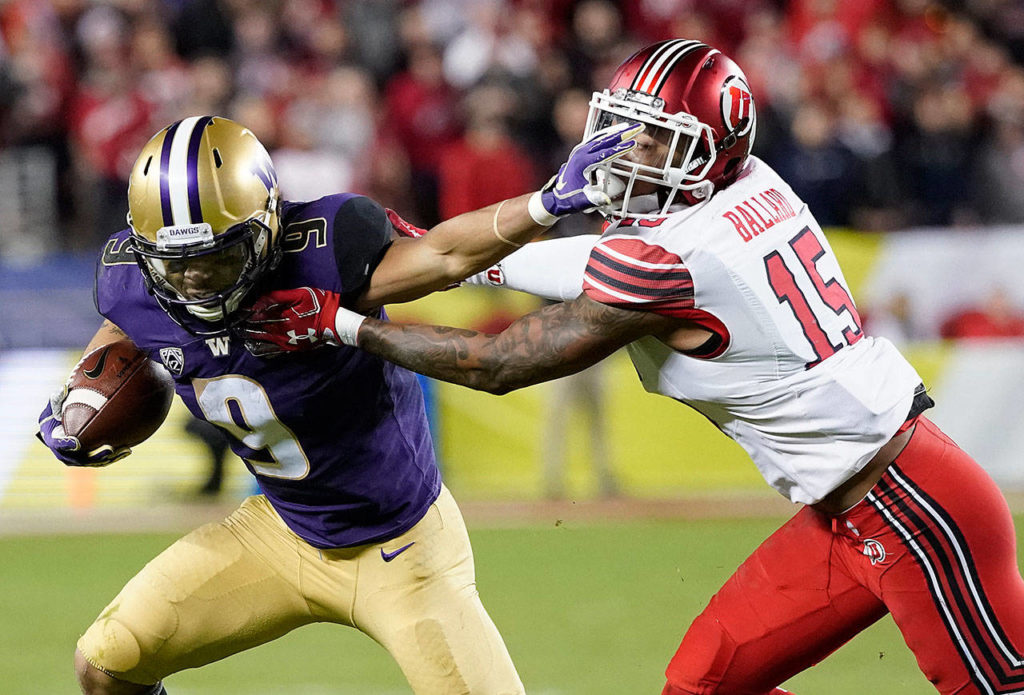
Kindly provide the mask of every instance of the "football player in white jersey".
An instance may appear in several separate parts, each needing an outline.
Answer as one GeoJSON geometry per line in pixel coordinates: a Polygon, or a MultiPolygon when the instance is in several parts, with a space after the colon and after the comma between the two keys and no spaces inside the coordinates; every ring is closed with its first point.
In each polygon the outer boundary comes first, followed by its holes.
{"type": "Polygon", "coordinates": [[[634,153],[600,168],[596,181],[617,201],[602,211],[609,220],[602,236],[533,243],[481,276],[484,281],[567,301],[525,316],[497,336],[444,327],[390,324],[341,309],[329,293],[313,288],[280,291],[262,299],[249,327],[251,338],[281,350],[308,349],[308,341],[291,344],[287,332],[333,336],[427,375],[498,394],[581,370],[626,345],[646,390],[670,396],[700,411],[746,450],[768,483],[788,499],[806,505],[742,564],[693,623],[668,667],[664,695],[778,695],[785,680],[824,658],[867,626],[890,612],[926,676],[941,693],[1024,693],[1024,584],[1017,568],[1014,529],[1007,505],[989,475],[921,413],[932,405],[919,376],[888,340],[866,336],[841,270],[811,211],[779,176],[750,153],[756,127],[755,102],[740,67],[717,50],[696,41],[672,40],[645,47],[621,65],[607,90],[593,95],[587,135],[623,121],[646,125],[634,153]]]}

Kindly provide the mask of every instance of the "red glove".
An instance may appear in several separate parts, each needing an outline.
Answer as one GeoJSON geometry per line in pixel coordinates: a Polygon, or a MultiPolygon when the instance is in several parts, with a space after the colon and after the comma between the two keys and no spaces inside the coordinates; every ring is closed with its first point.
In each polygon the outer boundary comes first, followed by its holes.
{"type": "Polygon", "coordinates": [[[339,309],[340,296],[336,293],[309,287],[277,290],[261,297],[251,307],[251,312],[242,326],[246,346],[252,354],[260,356],[286,352],[311,350],[325,344],[336,346],[342,344],[336,335],[335,319],[339,309]]]}

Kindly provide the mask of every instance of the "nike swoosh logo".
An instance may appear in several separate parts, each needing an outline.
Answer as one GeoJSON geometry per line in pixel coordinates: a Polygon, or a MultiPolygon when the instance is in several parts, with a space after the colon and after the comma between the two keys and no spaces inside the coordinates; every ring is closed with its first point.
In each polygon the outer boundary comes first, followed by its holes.
{"type": "Polygon", "coordinates": [[[96,365],[91,369],[83,371],[83,374],[89,379],[97,379],[102,373],[110,347],[106,347],[102,352],[96,365]]]}
{"type": "Polygon", "coordinates": [[[392,552],[387,552],[382,548],[380,549],[381,557],[385,562],[389,562],[415,544],[415,542],[410,542],[410,543],[392,552]]]}

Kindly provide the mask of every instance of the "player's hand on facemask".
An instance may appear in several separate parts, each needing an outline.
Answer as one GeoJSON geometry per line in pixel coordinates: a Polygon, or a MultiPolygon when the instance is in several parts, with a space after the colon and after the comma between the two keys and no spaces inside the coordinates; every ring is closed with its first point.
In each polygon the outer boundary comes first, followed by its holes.
{"type": "Polygon", "coordinates": [[[276,290],[258,299],[253,305],[247,318],[242,326],[246,347],[254,355],[265,356],[284,352],[305,351],[324,345],[355,345],[355,335],[365,316],[341,307],[339,294],[309,286],[292,289],[276,290]]]}
{"type": "Polygon", "coordinates": [[[67,394],[67,385],[53,394],[39,417],[39,430],[36,435],[51,451],[58,460],[69,466],[86,467],[105,467],[131,454],[131,449],[127,447],[116,448],[112,446],[106,445],[87,452],[81,450],[81,445],[77,437],[67,435],[64,429],[61,416],[62,407],[67,394]]]}
{"type": "Polygon", "coordinates": [[[531,215],[538,224],[552,225],[558,218],[574,213],[601,207],[610,204],[613,196],[622,192],[622,185],[617,179],[598,181],[596,174],[599,165],[620,157],[633,150],[637,145],[635,138],[645,128],[641,123],[621,123],[599,131],[573,149],[557,174],[531,199],[529,208],[531,215]]]}

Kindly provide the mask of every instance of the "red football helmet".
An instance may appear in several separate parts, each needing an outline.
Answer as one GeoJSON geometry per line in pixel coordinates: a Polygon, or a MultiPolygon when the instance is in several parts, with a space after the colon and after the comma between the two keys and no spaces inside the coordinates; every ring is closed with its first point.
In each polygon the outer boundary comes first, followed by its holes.
{"type": "Polygon", "coordinates": [[[640,50],[619,66],[607,90],[592,94],[585,138],[607,127],[623,121],[644,123],[646,127],[636,151],[600,167],[597,178],[614,200],[612,206],[601,209],[604,214],[619,217],[662,217],[674,203],[694,204],[735,179],[750,154],[757,126],[754,101],[744,73],[734,62],[718,50],[694,40],[673,39],[656,43],[640,50]],[[646,195],[657,191],[657,198],[646,195]],[[628,210],[632,201],[636,210],[628,210]]]}

